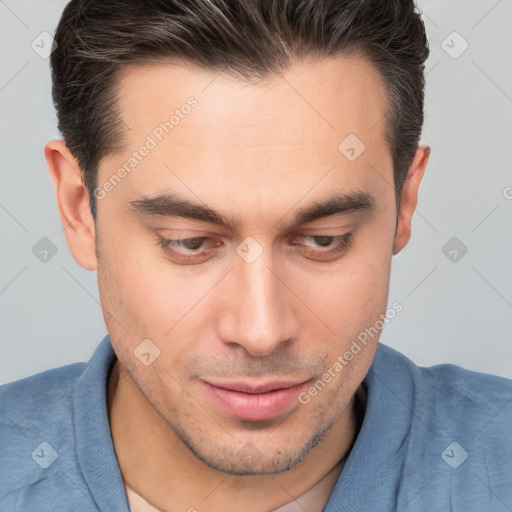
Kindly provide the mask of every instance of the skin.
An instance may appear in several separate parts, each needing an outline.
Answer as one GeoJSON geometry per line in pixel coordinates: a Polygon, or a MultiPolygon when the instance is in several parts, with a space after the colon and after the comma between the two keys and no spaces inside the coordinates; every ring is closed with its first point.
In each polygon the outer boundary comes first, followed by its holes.
{"type": "MultiPolygon", "coordinates": [[[[300,61],[265,83],[250,84],[181,63],[123,68],[119,90],[119,110],[127,127],[125,151],[105,157],[100,164],[98,182],[101,186],[144,142],[148,134],[193,95],[199,103],[128,175],[98,202],[96,225],[88,208],[89,196],[82,184],[80,168],[62,140],[50,141],[44,149],[68,244],[77,264],[97,273],[104,318],[118,360],[109,383],[109,414],[116,453],[125,482],[161,510],[272,511],[314,488],[319,511],[326,502],[342,467],[339,463],[355,435],[350,404],[371,363],[378,340],[377,335],[306,405],[296,402],[283,415],[265,422],[238,420],[215,405],[204,390],[200,379],[211,377],[319,379],[362,331],[374,324],[386,310],[391,260],[408,243],[419,186],[429,158],[430,147],[419,146],[409,169],[398,213],[395,202],[391,153],[384,137],[385,89],[379,73],[363,58],[356,56],[300,61]],[[188,218],[136,213],[129,202],[169,192],[202,204],[237,222],[236,230],[188,218]],[[363,191],[373,197],[373,208],[331,215],[291,228],[298,210],[333,196],[363,191]],[[158,235],[169,238],[208,237],[199,256],[185,263],[158,245],[158,235]],[[367,149],[352,162],[337,149],[348,134],[356,134],[367,149]],[[133,353],[143,339],[151,339],[161,355],[147,367],[133,353]],[[235,249],[250,235],[263,251],[251,264],[241,258],[235,249]],[[336,240],[314,237],[343,235],[352,232],[352,243],[340,252],[328,256],[321,252],[334,248],[336,240]]],[[[181,255],[199,252],[191,245],[174,247],[181,255]]]]}

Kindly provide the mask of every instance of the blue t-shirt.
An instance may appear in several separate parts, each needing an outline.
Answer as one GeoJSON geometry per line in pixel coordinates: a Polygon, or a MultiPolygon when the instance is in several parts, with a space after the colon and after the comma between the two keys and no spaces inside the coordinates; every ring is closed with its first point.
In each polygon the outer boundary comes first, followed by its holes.
{"type": "MultiPolygon", "coordinates": [[[[355,444],[324,510],[328,512],[418,511],[503,512],[512,510],[512,381],[494,376],[472,372],[452,365],[421,368],[393,349],[379,344],[374,360],[366,377],[367,401],[365,417],[355,444]]],[[[75,364],[52,370],[0,387],[0,512],[47,512],[129,512],[127,500],[110,433],[106,403],[108,378],[116,357],[106,335],[88,363],[75,364]]]]}

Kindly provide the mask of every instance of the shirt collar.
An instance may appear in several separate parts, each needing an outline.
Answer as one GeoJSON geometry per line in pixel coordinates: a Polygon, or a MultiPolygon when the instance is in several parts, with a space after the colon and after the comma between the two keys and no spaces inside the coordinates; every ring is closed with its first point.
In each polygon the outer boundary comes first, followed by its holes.
{"type": "Polygon", "coordinates": [[[356,441],[323,512],[334,512],[339,510],[342,503],[344,511],[365,510],[364,503],[373,504],[382,503],[382,489],[393,489],[397,480],[397,475],[407,447],[405,441],[410,431],[415,399],[415,380],[419,377],[413,374],[418,372],[418,368],[405,357],[394,350],[379,343],[371,366],[364,380],[367,390],[367,401],[365,415],[362,426],[356,441]]]}
{"type": "Polygon", "coordinates": [[[73,410],[77,458],[82,474],[99,509],[111,512],[129,512],[128,505],[120,471],[113,446],[108,418],[107,403],[107,389],[109,375],[116,360],[116,356],[107,334],[97,348],[77,384],[73,399],[73,410]]]}

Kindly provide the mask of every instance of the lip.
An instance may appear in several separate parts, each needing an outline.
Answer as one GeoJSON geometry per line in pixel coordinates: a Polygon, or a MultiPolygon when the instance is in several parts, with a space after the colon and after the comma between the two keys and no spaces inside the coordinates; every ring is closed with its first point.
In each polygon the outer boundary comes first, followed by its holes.
{"type": "Polygon", "coordinates": [[[256,383],[245,381],[233,381],[225,382],[209,379],[200,381],[203,388],[212,401],[226,413],[239,419],[254,421],[270,420],[283,414],[289,410],[293,404],[298,403],[298,396],[303,388],[307,386],[310,381],[286,381],[278,380],[256,383]]]}

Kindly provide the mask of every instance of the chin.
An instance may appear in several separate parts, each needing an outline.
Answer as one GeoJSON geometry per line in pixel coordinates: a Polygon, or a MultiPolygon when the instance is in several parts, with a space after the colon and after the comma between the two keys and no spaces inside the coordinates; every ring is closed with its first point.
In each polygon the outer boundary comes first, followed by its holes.
{"type": "MultiPolygon", "coordinates": [[[[290,470],[303,460],[306,456],[323,438],[328,428],[320,432],[315,432],[305,443],[298,447],[290,447],[286,449],[279,447],[265,447],[263,439],[259,447],[249,441],[244,444],[242,448],[235,452],[228,448],[217,448],[216,452],[211,452],[207,454],[201,453],[189,445],[189,449],[204,463],[211,468],[230,475],[247,476],[256,476],[275,475],[290,470]]],[[[272,434],[268,434],[265,439],[272,434]]]]}

